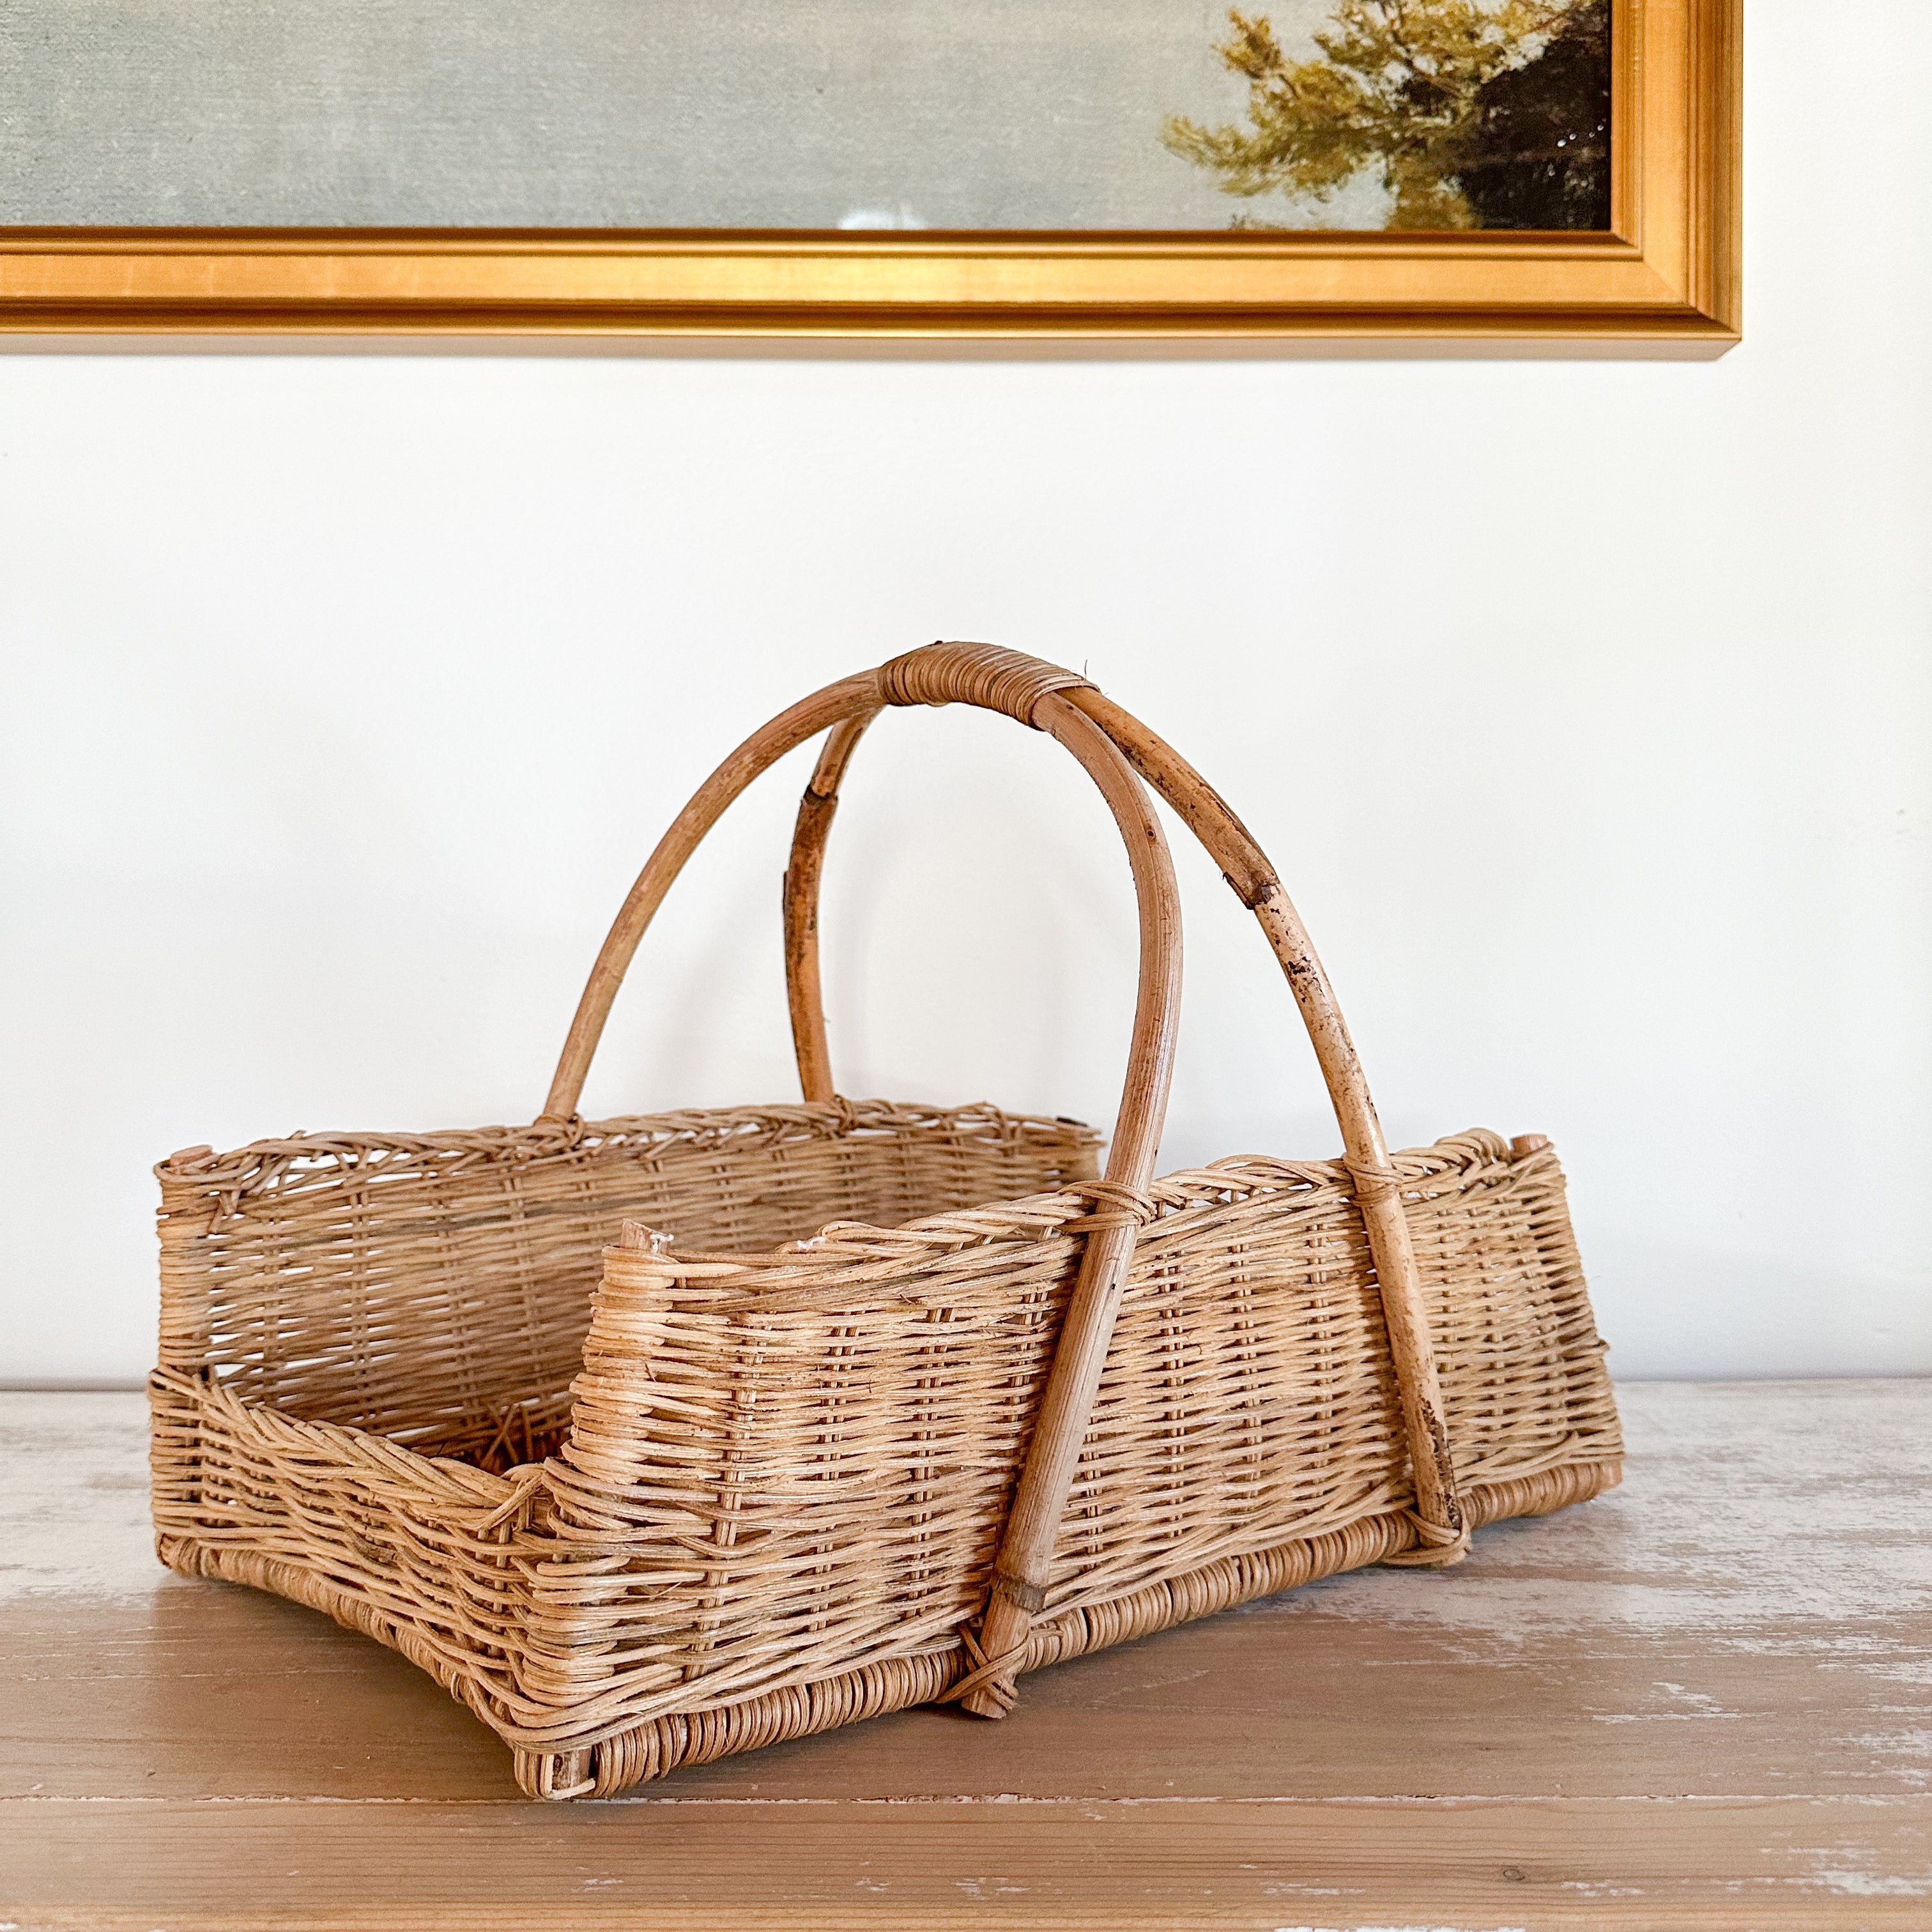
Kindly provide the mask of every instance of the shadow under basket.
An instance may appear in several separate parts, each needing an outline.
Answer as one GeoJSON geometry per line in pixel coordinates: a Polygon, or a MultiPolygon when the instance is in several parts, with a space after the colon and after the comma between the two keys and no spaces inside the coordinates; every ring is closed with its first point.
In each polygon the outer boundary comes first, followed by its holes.
{"type": "Polygon", "coordinates": [[[1622,1446],[1553,1150],[1473,1131],[1390,1157],[1312,950],[1239,823],[1172,752],[1073,674],[981,646],[935,646],[808,699],[734,754],[661,845],[605,946],[543,1115],[534,1126],[415,1136],[308,1135],[163,1162],[161,1361],[152,1380],[157,1546],[176,1570],[279,1592],[394,1647],[433,1675],[511,1745],[521,1788],[547,1798],[606,1794],[689,1764],[940,1698],[1000,1715],[1024,1672],[1363,1563],[1455,1562],[1482,1522],[1563,1508],[1617,1482],[1622,1446]],[[838,779],[861,731],[886,703],[975,702],[1050,731],[1088,766],[1126,835],[1142,908],[1144,967],[1126,1093],[1102,1178],[1093,1130],[1069,1120],[845,1100],[831,1093],[817,987],[816,880],[838,779]],[[610,996],[668,883],[730,796],[784,750],[830,728],[787,877],[787,962],[806,1104],[583,1121],[574,1105],[610,996]],[[1166,795],[1257,911],[1308,1018],[1343,1131],[1344,1157],[1306,1163],[1250,1156],[1151,1178],[1172,1049],[1179,948],[1166,845],[1142,780],[1166,795]]]}

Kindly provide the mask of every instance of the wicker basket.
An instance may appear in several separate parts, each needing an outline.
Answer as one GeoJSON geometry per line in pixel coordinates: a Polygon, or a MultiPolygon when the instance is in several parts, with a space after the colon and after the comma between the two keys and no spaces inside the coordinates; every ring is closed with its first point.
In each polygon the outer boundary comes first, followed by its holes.
{"type": "Polygon", "coordinates": [[[392,1645],[430,1672],[510,1744],[523,1789],[550,1798],[610,1792],[676,1767],[938,1698],[1000,1715],[1021,1673],[1356,1564],[1455,1562],[1482,1522],[1562,1508],[1618,1480],[1622,1444],[1554,1156],[1543,1140],[1470,1132],[1390,1158],[1325,976],[1272,869],[1228,808],[1168,746],[1074,674],[980,645],[922,650],[806,700],[734,752],[674,824],[628,898],[592,973],[544,1113],[533,1126],[418,1136],[308,1135],[163,1162],[161,1362],[152,1379],[157,1546],[176,1569],[280,1592],[392,1645]],[[819,874],[840,778],[862,732],[884,706],[956,702],[999,710],[1058,738],[1096,779],[1124,835],[1138,890],[1143,957],[1128,1076],[1103,1179],[1092,1132],[1071,1121],[844,1101],[832,1090],[819,995],[815,924],[819,874]],[[614,992],[663,893],[724,806],[778,757],[830,732],[802,807],[785,893],[787,973],[806,1104],[583,1121],[575,1102],[614,992]],[[1332,1162],[1240,1158],[1154,1179],[1180,985],[1178,900],[1150,784],[1198,836],[1261,922],[1308,1023],[1346,1148],[1332,1162]]]}

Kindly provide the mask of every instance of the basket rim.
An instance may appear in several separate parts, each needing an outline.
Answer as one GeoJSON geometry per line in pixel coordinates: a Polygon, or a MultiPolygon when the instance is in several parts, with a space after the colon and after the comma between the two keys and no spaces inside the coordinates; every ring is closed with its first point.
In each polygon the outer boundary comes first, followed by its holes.
{"type": "MultiPolygon", "coordinates": [[[[1083,1189],[1048,1192],[920,1218],[892,1229],[858,1222],[828,1222],[816,1234],[772,1250],[730,1252],[606,1246],[602,1286],[657,1300],[668,1309],[731,1314],[811,1312],[877,1304],[880,1290],[926,1258],[1008,1244],[1064,1240],[1071,1249],[1080,1237],[1067,1226],[1088,1216],[1093,1201],[1083,1189]]],[[[1297,1209],[1315,1214],[1354,1200],[1354,1180],[1342,1159],[1296,1162],[1260,1155],[1232,1155],[1200,1167],[1176,1170],[1154,1180],[1145,1192],[1154,1211],[1136,1242],[1134,1264],[1158,1260],[1165,1244],[1186,1238],[1204,1216],[1262,1196],[1298,1196],[1297,1209]]],[[[1518,1156],[1504,1136],[1477,1127],[1390,1155],[1400,1192],[1426,1196],[1430,1181],[1490,1165],[1516,1172],[1531,1163],[1555,1163],[1554,1150],[1546,1148],[1518,1156]]],[[[890,1289],[885,1298],[909,1306],[926,1304],[902,1287],[890,1289]]]]}
{"type": "Polygon", "coordinates": [[[441,1178],[470,1166],[574,1158],[617,1147],[644,1160],[808,1140],[868,1139],[911,1130],[976,1130],[998,1141],[1057,1140],[1072,1147],[1098,1148],[1105,1138],[1088,1124],[1071,1117],[1016,1112],[985,1100],[951,1106],[869,1099],[821,1103],[757,1104],[412,1132],[351,1130],[305,1131],[256,1140],[221,1153],[206,1146],[180,1149],[154,1165],[152,1171],[166,1190],[218,1196],[232,1204],[266,1195],[289,1196],[355,1177],[372,1183],[434,1174],[441,1178]]]}

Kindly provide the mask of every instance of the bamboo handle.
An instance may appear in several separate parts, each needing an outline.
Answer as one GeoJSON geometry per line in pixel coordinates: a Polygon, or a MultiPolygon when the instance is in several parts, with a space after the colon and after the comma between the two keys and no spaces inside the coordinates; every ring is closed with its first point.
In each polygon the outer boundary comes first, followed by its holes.
{"type": "Polygon", "coordinates": [[[1335,1113],[1376,1269],[1416,1493],[1418,1548],[1393,1561],[1426,1565],[1454,1563],[1467,1552],[1470,1531],[1458,1496],[1426,1305],[1398,1185],[1367,1082],[1330,982],[1299,916],[1266,854],[1231,808],[1187,761],[1136,718],[1089,685],[1070,699],[1100,726],[1198,838],[1256,918],[1286,977],[1308,1033],[1335,1113]]]}
{"type": "Polygon", "coordinates": [[[714,771],[667,830],[627,896],[598,954],[572,1024],[540,1120],[566,1120],[574,1115],[587,1072],[616,993],[639,944],[665,896],[702,840],[724,811],[754,778],[785,754],[828,728],[877,708],[878,673],[867,672],[828,686],[787,710],[747,739],[714,771]]]}
{"type": "Polygon", "coordinates": [[[1028,716],[1079,758],[1103,794],[1126,846],[1137,893],[1140,961],[1132,1048],[1104,1178],[1122,1205],[1088,1237],[1002,1539],[979,1641],[982,1660],[961,1702],[977,1714],[999,1718],[1011,1708],[1033,1614],[1043,1605],[1054,1548],[1108,1352],[1140,1222],[1152,1215],[1144,1194],[1152,1180],[1169,1091],[1180,1000],[1181,956],[1179,898],[1168,848],[1150,800],[1120,753],[1094,722],[1056,693],[1042,696],[1028,716]]]}
{"type": "Polygon", "coordinates": [[[794,830],[792,855],[784,880],[784,920],[788,998],[794,1045],[805,1099],[809,1102],[826,1103],[836,1098],[824,1028],[817,920],[824,856],[844,770],[863,733],[878,712],[876,706],[847,718],[829,734],[811,780],[802,798],[794,830]],[[812,1014],[820,1017],[815,1030],[809,1022],[812,1014]]]}
{"type": "MultiPolygon", "coordinates": [[[[1084,766],[1108,804],[1126,848],[1139,911],[1140,962],[1134,1023],[1120,1107],[1094,1214],[1001,1543],[978,1646],[982,1661],[962,1688],[967,1708],[997,1717],[1010,1706],[1032,1613],[1043,1601],[1057,1536],[1106,1360],[1138,1226],[1153,1213],[1148,1198],[1167,1104],[1178,1021],[1181,957],[1179,896],[1165,835],[1144,788],[1106,731],[1066,698],[1084,680],[1037,661],[980,646],[933,646],[815,694],[752,736],[706,782],[661,842],[620,911],[583,995],[554,1078],[544,1118],[571,1118],[617,988],[658,906],[705,833],[754,778],[815,731],[832,727],[800,811],[800,837],[787,874],[788,966],[796,1033],[802,998],[818,1010],[815,916],[819,866],[842,771],[880,704],[968,703],[1004,712],[1054,737],[1084,766]]],[[[806,1070],[809,1096],[830,1098],[820,1022],[820,1060],[806,1070]]]]}
{"type": "MultiPolygon", "coordinates": [[[[1036,683],[1051,677],[1063,701],[1091,719],[1191,830],[1256,916],[1296,998],[1335,1112],[1375,1265],[1415,1490],[1417,1548],[1397,1560],[1436,1564],[1458,1560],[1468,1547],[1468,1529],[1458,1498],[1441,1390],[1418,1269],[1384,1136],[1348,1030],[1318,955],[1267,855],[1226,802],[1188,762],[1138,720],[1076,674],[983,646],[932,646],[928,668],[898,676],[896,688],[936,691],[961,680],[962,657],[986,666],[981,676],[1018,688],[1020,663],[1032,666],[1036,683]]],[[[838,788],[862,726],[832,756],[830,746],[800,810],[786,903],[786,946],[794,1036],[807,1099],[829,1100],[833,1091],[819,986],[815,898],[838,788]]]]}

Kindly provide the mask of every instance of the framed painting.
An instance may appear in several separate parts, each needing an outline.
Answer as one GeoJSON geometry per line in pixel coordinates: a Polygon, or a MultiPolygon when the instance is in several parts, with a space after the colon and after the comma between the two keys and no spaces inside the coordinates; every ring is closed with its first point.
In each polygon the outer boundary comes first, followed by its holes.
{"type": "Polygon", "coordinates": [[[1396,343],[1713,355],[1738,338],[1739,0],[11,0],[0,15],[0,326],[15,332],[856,338],[1148,344],[1396,343]]]}

